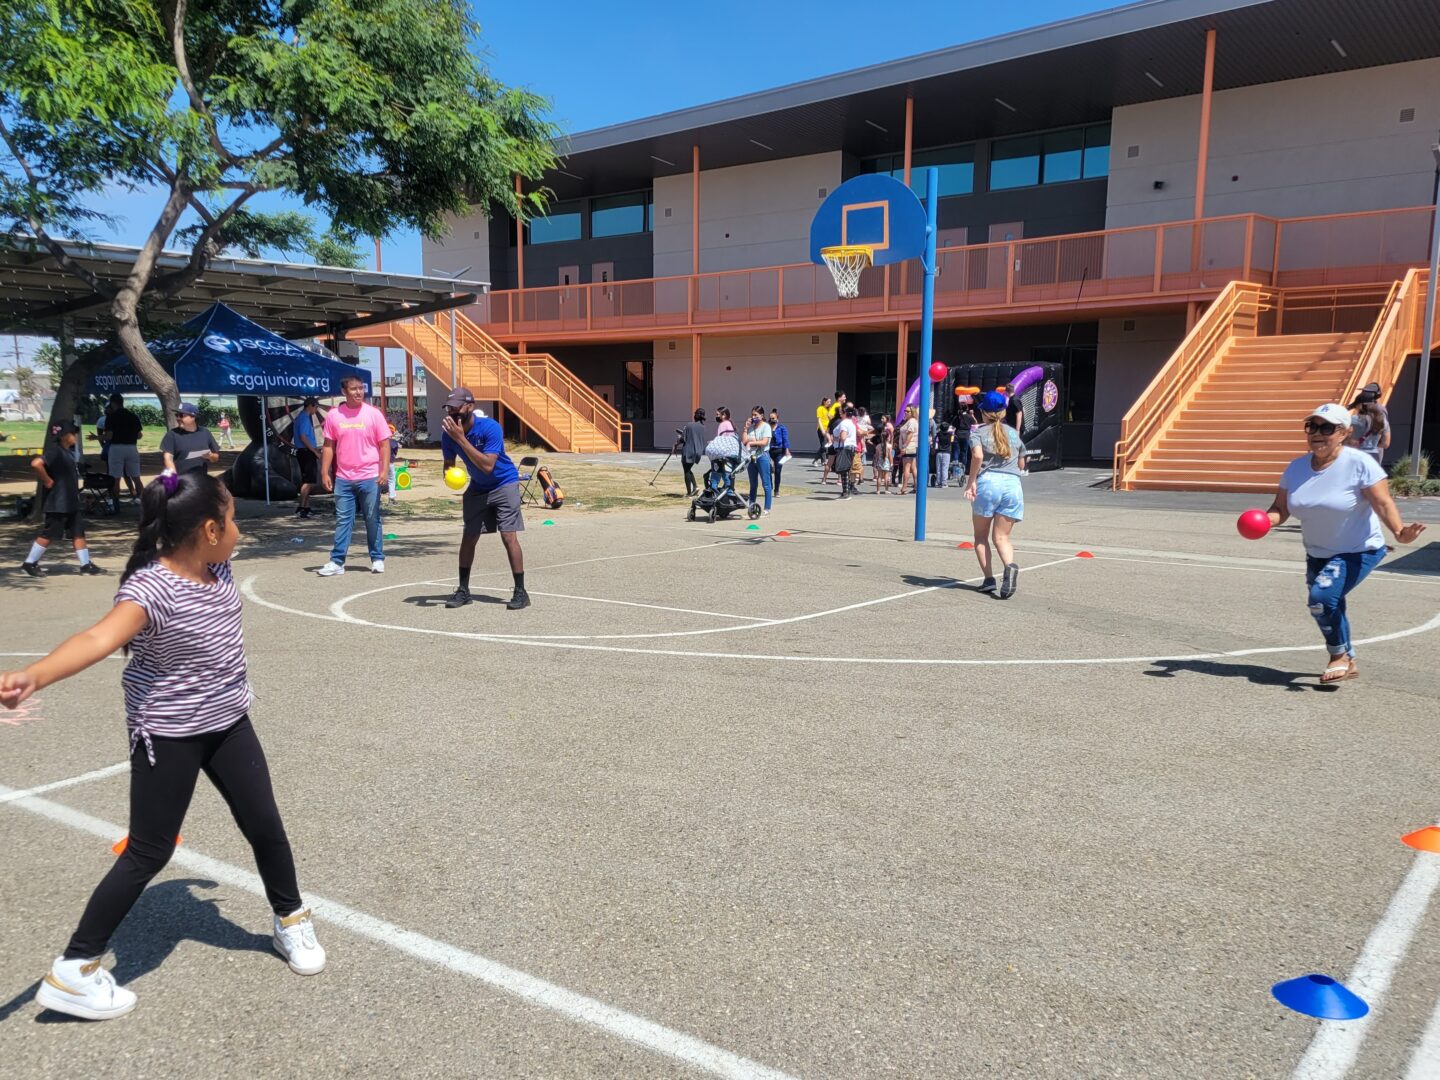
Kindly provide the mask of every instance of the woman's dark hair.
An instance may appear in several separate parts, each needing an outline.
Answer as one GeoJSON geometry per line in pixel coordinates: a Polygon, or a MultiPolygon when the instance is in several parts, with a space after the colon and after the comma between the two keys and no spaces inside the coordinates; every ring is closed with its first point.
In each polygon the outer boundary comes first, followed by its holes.
{"type": "Polygon", "coordinates": [[[693,417],[694,421],[701,422],[705,421],[705,410],[702,408],[697,408],[694,413],[693,417]]]}
{"type": "Polygon", "coordinates": [[[752,408],[752,414],[758,414],[764,417],[766,409],[762,405],[754,405],[752,408]]]}
{"type": "Polygon", "coordinates": [[[717,420],[721,420],[730,419],[731,415],[728,407],[722,405],[716,409],[715,416],[717,420]]]}
{"type": "Polygon", "coordinates": [[[200,471],[180,475],[170,474],[159,477],[143,488],[139,534],[128,562],[120,579],[121,583],[158,557],[171,554],[189,543],[206,521],[224,521],[230,494],[218,480],[200,471]]]}

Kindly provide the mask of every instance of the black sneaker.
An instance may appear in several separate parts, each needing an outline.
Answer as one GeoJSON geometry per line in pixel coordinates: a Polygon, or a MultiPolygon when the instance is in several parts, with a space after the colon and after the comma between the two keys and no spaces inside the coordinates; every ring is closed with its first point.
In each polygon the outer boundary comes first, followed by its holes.
{"type": "Polygon", "coordinates": [[[1017,564],[1011,563],[1005,566],[1002,582],[997,596],[1002,599],[1007,599],[1014,595],[1018,584],[1019,568],[1017,564]]]}
{"type": "Polygon", "coordinates": [[[92,562],[81,565],[79,572],[83,575],[96,576],[105,574],[105,571],[97,565],[92,562]]]}
{"type": "Polygon", "coordinates": [[[23,562],[21,568],[25,573],[32,577],[38,577],[46,575],[46,571],[41,568],[38,562],[23,562]]]}
{"type": "Polygon", "coordinates": [[[530,606],[530,600],[527,592],[522,589],[516,589],[511,598],[506,605],[508,610],[519,610],[530,606]]]}
{"type": "Polygon", "coordinates": [[[997,587],[997,583],[995,577],[986,577],[978,587],[978,591],[985,593],[994,593],[997,587]]]}
{"type": "Polygon", "coordinates": [[[449,609],[455,609],[472,603],[472,597],[468,590],[463,586],[457,588],[451,596],[446,600],[445,607],[449,609]]]}

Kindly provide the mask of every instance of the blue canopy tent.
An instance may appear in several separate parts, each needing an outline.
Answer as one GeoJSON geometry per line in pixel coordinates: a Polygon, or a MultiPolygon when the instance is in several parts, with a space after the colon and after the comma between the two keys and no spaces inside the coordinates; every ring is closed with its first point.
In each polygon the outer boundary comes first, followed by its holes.
{"type": "MultiPolygon", "coordinates": [[[[269,499],[268,411],[262,402],[272,395],[284,397],[332,397],[341,394],[341,379],[354,376],[365,382],[367,396],[371,388],[371,372],[361,367],[349,365],[326,354],[288,341],[218,302],[172,332],[146,343],[152,354],[175,380],[181,394],[251,395],[261,398],[267,503],[269,499]]],[[[91,379],[87,391],[99,395],[152,392],[122,353],[107,361],[91,379]]]]}

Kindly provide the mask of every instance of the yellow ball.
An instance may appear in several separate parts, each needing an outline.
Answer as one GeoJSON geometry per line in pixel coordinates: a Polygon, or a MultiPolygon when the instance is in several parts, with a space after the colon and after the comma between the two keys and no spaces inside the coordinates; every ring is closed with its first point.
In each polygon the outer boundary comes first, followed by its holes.
{"type": "Polygon", "coordinates": [[[467,486],[469,477],[466,469],[458,466],[453,466],[444,472],[444,481],[449,488],[457,491],[462,490],[467,486]]]}

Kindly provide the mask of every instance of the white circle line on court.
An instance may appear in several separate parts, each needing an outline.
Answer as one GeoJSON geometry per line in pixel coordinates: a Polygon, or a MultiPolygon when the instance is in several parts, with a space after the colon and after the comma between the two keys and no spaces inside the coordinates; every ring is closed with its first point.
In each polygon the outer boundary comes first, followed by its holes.
{"type": "MultiPolygon", "coordinates": [[[[677,631],[665,631],[623,634],[580,634],[568,635],[488,633],[476,635],[486,640],[507,641],[550,642],[670,639],[752,631],[809,621],[897,600],[901,600],[957,586],[959,582],[923,587],[830,609],[779,619],[769,619],[738,626],[726,626],[677,631]]],[[[331,614],[339,621],[380,626],[349,614],[346,608],[350,602],[377,593],[406,585],[392,585],[359,592],[337,600],[330,607],[331,614]]],[[[1022,574],[1047,567],[1075,561],[1075,556],[1069,556],[1022,569],[1022,574]]],[[[571,597],[571,599],[588,600],[593,598],[571,597]]],[[[413,584],[435,584],[430,582],[413,584]]]]}
{"type": "MultiPolygon", "coordinates": [[[[858,657],[716,652],[593,644],[436,629],[375,622],[350,616],[341,620],[332,615],[291,608],[262,598],[255,589],[255,574],[244,580],[241,590],[248,599],[273,610],[291,615],[394,631],[502,643],[525,647],[703,659],[725,659],[797,663],[902,666],[979,667],[990,666],[1075,666],[1197,661],[1322,650],[1324,643],[1258,647],[1235,650],[1166,655],[1162,654],[1115,657],[1056,658],[1052,657],[989,659],[978,658],[858,657]]],[[[1354,645],[1372,645],[1405,638],[1440,628],[1440,611],[1425,622],[1413,627],[1355,641],[1354,645]]]]}

